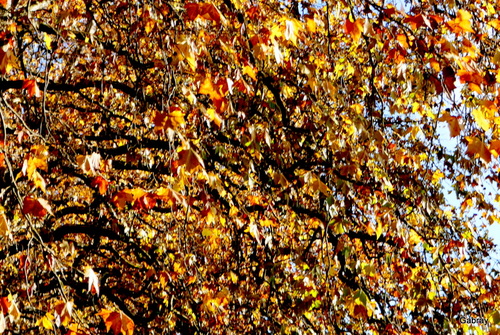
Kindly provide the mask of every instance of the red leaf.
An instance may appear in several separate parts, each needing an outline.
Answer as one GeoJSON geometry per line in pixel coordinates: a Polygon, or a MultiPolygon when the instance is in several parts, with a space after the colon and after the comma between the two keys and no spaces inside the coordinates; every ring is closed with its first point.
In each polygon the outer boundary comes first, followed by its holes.
{"type": "Polygon", "coordinates": [[[41,96],[41,92],[35,80],[24,80],[23,82],[22,89],[26,89],[28,94],[28,97],[34,97],[32,96],[39,97],[41,96]]]}
{"type": "Polygon", "coordinates": [[[100,194],[103,195],[105,194],[108,188],[109,183],[107,180],[100,176],[98,176],[94,178],[91,183],[91,186],[95,188],[98,188],[100,194]]]}
{"type": "Polygon", "coordinates": [[[23,202],[23,206],[22,210],[23,214],[30,214],[34,216],[35,217],[42,217],[49,213],[53,215],[51,208],[47,201],[45,199],[39,198],[36,199],[30,196],[26,196],[23,202]]]}
{"type": "Polygon", "coordinates": [[[8,298],[9,297],[0,297],[0,311],[2,311],[4,315],[8,314],[11,303],[8,298]]]}
{"type": "Polygon", "coordinates": [[[363,20],[359,19],[352,21],[349,19],[347,19],[344,26],[346,33],[348,33],[352,37],[355,42],[359,41],[360,38],[363,31],[363,20]]]}
{"type": "Polygon", "coordinates": [[[443,78],[445,80],[443,80],[446,87],[450,92],[454,90],[456,88],[455,83],[454,85],[456,79],[455,76],[455,72],[450,66],[446,66],[448,67],[443,68],[442,72],[443,78]]]}

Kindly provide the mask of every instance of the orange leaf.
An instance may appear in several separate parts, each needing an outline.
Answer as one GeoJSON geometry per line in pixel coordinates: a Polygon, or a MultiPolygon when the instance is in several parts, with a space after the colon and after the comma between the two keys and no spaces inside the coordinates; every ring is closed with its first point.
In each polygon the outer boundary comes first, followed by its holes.
{"type": "Polygon", "coordinates": [[[189,20],[194,20],[199,17],[207,20],[211,20],[220,25],[221,19],[221,15],[217,8],[213,4],[205,3],[187,3],[185,6],[187,15],[189,20]]]}
{"type": "Polygon", "coordinates": [[[408,41],[405,34],[398,34],[396,37],[397,40],[404,49],[408,49],[409,47],[408,41]]]}
{"type": "Polygon", "coordinates": [[[104,309],[102,309],[100,313],[96,314],[102,317],[106,325],[107,331],[112,330],[114,335],[122,334],[125,335],[132,335],[134,328],[134,324],[131,318],[130,318],[122,312],[114,312],[104,309]]]}
{"type": "Polygon", "coordinates": [[[155,129],[159,130],[163,130],[169,128],[174,129],[185,124],[184,118],[184,114],[180,108],[176,106],[169,107],[169,113],[161,112],[156,112],[153,122],[155,125],[155,129]]]}
{"type": "Polygon", "coordinates": [[[23,82],[22,89],[26,89],[29,98],[30,97],[34,97],[32,96],[39,97],[41,96],[41,92],[35,80],[24,80],[23,82]]]}
{"type": "Polygon", "coordinates": [[[70,301],[66,302],[60,301],[54,306],[55,314],[55,322],[58,328],[62,325],[66,327],[69,323],[70,320],[71,322],[72,314],[73,302],[70,301]]]}
{"type": "Polygon", "coordinates": [[[492,140],[489,147],[490,152],[496,157],[498,157],[500,154],[500,140],[492,140]]]}
{"type": "Polygon", "coordinates": [[[363,31],[363,20],[359,19],[358,19],[354,22],[349,19],[347,19],[344,26],[346,33],[348,33],[353,38],[354,42],[358,42],[360,38],[363,31]]]}
{"type": "Polygon", "coordinates": [[[207,76],[201,85],[199,91],[200,94],[205,94],[209,95],[212,100],[221,100],[222,98],[221,94],[219,93],[217,89],[213,84],[211,80],[210,76],[207,76]]]}
{"type": "Polygon", "coordinates": [[[45,199],[39,198],[36,199],[30,196],[26,196],[23,202],[23,206],[22,210],[23,214],[30,214],[34,216],[35,217],[42,217],[49,213],[53,215],[51,208],[47,201],[45,199]]]}
{"type": "Polygon", "coordinates": [[[466,153],[468,155],[474,157],[478,156],[486,162],[489,163],[491,160],[491,153],[486,146],[483,141],[476,137],[466,137],[466,139],[469,143],[468,142],[468,147],[466,153]]]}
{"type": "Polygon", "coordinates": [[[494,29],[499,30],[500,30],[500,21],[499,19],[495,19],[488,22],[488,24],[492,26],[494,29]]]}
{"type": "Polygon", "coordinates": [[[130,203],[133,205],[135,201],[146,194],[146,192],[140,189],[125,189],[123,190],[118,192],[113,195],[111,202],[115,204],[115,206],[119,208],[120,209],[124,209],[126,204],[126,203],[130,203]]]}
{"type": "Polygon", "coordinates": [[[94,178],[91,183],[91,187],[98,188],[100,194],[103,195],[105,194],[108,188],[109,183],[107,180],[100,176],[98,176],[94,178]]]}
{"type": "Polygon", "coordinates": [[[149,210],[156,206],[156,199],[155,195],[150,193],[146,193],[135,201],[133,207],[135,209],[142,209],[149,210]]]}
{"type": "Polygon", "coordinates": [[[423,25],[424,25],[424,19],[422,15],[420,14],[418,14],[414,16],[410,16],[404,19],[405,24],[406,23],[410,23],[411,26],[414,31],[423,25]]]}
{"type": "Polygon", "coordinates": [[[12,50],[12,45],[9,43],[0,48],[0,74],[4,74],[9,73],[11,69],[15,67],[16,63],[16,59],[14,54],[12,50]]]}

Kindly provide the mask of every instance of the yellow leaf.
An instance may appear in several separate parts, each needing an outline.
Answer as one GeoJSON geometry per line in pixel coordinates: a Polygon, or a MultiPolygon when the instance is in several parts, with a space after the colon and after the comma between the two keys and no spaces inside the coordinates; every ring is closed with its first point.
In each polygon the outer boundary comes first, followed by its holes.
{"type": "Polygon", "coordinates": [[[51,50],[52,48],[51,44],[52,42],[52,37],[48,34],[44,32],[44,41],[47,48],[47,49],[51,50]]]}
{"type": "Polygon", "coordinates": [[[54,320],[54,316],[52,314],[48,313],[47,314],[36,322],[36,325],[44,327],[46,329],[51,330],[53,329],[53,325],[52,320],[54,320]]]}
{"type": "Polygon", "coordinates": [[[196,69],[197,65],[196,58],[195,54],[188,40],[186,40],[176,45],[176,47],[179,53],[179,60],[186,60],[192,71],[196,69]]]}
{"type": "Polygon", "coordinates": [[[257,76],[256,72],[253,67],[251,67],[247,65],[246,64],[243,68],[243,74],[247,74],[248,76],[254,80],[257,80],[257,76]]]}
{"type": "Polygon", "coordinates": [[[500,30],[500,21],[499,19],[495,19],[490,21],[487,23],[495,29],[498,30],[500,30]]]}
{"type": "Polygon", "coordinates": [[[234,285],[235,284],[238,282],[238,277],[235,273],[231,271],[229,274],[230,276],[230,278],[234,285]]]}
{"type": "Polygon", "coordinates": [[[220,116],[216,111],[216,110],[212,108],[208,108],[206,112],[207,116],[207,117],[210,121],[215,123],[218,127],[221,127],[222,121],[222,120],[220,116]]]}
{"type": "Polygon", "coordinates": [[[217,89],[213,84],[211,80],[210,76],[206,76],[203,82],[200,86],[199,91],[200,94],[205,94],[209,95],[212,100],[221,100],[222,98],[221,94],[219,93],[217,89]]]}
{"type": "Polygon", "coordinates": [[[45,193],[46,191],[46,185],[45,181],[38,171],[35,171],[33,174],[32,181],[33,179],[34,186],[40,189],[45,193]]]}
{"type": "Polygon", "coordinates": [[[457,34],[459,34],[467,32],[474,33],[474,30],[472,29],[470,20],[473,16],[468,12],[462,9],[458,10],[457,15],[455,19],[447,22],[447,24],[451,31],[457,34]]]}
{"type": "Polygon", "coordinates": [[[422,239],[414,230],[410,230],[410,237],[408,241],[409,244],[414,245],[415,245],[421,242],[422,240],[422,239]]]}
{"type": "Polygon", "coordinates": [[[436,170],[433,174],[432,179],[432,183],[436,185],[438,184],[441,179],[445,177],[445,176],[440,170],[436,170]]]}
{"type": "Polygon", "coordinates": [[[312,18],[307,17],[306,20],[306,30],[310,33],[315,33],[317,30],[317,26],[316,21],[312,18]]]}
{"type": "Polygon", "coordinates": [[[398,34],[396,37],[397,40],[404,49],[408,49],[409,47],[407,39],[405,34],[398,34]]]}
{"type": "Polygon", "coordinates": [[[384,230],[384,227],[381,221],[378,221],[377,227],[376,230],[376,238],[379,239],[382,234],[384,230]]]}
{"type": "Polygon", "coordinates": [[[9,225],[6,215],[4,213],[3,207],[0,206],[1,210],[0,211],[0,237],[8,236],[10,232],[9,225]]]}
{"type": "Polygon", "coordinates": [[[473,115],[475,120],[479,127],[481,127],[484,131],[488,131],[490,128],[490,121],[485,115],[483,112],[482,108],[478,108],[472,111],[472,115],[473,115]]]}

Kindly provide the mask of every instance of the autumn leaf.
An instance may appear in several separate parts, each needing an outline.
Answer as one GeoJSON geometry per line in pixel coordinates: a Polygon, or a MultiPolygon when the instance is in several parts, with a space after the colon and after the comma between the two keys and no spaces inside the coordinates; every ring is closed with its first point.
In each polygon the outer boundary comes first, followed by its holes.
{"type": "Polygon", "coordinates": [[[107,331],[112,330],[114,335],[122,334],[125,335],[132,335],[134,331],[134,322],[126,315],[122,312],[114,312],[105,309],[101,309],[101,310],[97,315],[101,316],[106,326],[107,331]]]}
{"type": "Polygon", "coordinates": [[[500,30],[500,20],[498,19],[495,19],[491,20],[487,23],[497,30],[500,30]]]}
{"type": "Polygon", "coordinates": [[[450,66],[446,66],[448,67],[443,68],[442,72],[443,78],[444,83],[446,88],[451,92],[452,91],[456,88],[455,83],[456,78],[455,75],[455,71],[450,66]]]}
{"type": "Polygon", "coordinates": [[[199,93],[201,94],[205,94],[209,95],[212,100],[221,100],[222,96],[219,92],[218,88],[213,84],[211,78],[206,76],[204,80],[201,84],[199,89],[199,93]]]}
{"type": "Polygon", "coordinates": [[[210,108],[208,109],[207,109],[206,113],[208,120],[214,123],[217,127],[221,127],[223,121],[221,117],[214,108],[210,108]]]}
{"type": "Polygon", "coordinates": [[[472,17],[472,15],[468,12],[466,10],[460,9],[458,11],[455,19],[447,22],[446,24],[451,31],[457,34],[461,34],[467,32],[474,33],[474,31],[471,26],[471,22],[470,21],[472,17]]]}
{"type": "Polygon", "coordinates": [[[482,159],[486,162],[489,163],[491,160],[491,154],[487,147],[486,146],[483,141],[476,137],[472,137],[468,136],[466,139],[468,143],[466,154],[473,157],[478,157],[482,159]]]}
{"type": "Polygon", "coordinates": [[[93,188],[97,188],[99,192],[99,194],[104,195],[106,192],[108,188],[109,183],[107,180],[100,176],[96,176],[98,177],[93,178],[91,184],[91,185],[93,188]]]}
{"type": "Polygon", "coordinates": [[[483,109],[481,108],[477,108],[472,111],[472,115],[473,115],[476,122],[484,131],[488,131],[490,128],[490,118],[486,117],[486,116],[483,109]]]}
{"type": "Polygon", "coordinates": [[[185,7],[188,19],[192,21],[199,17],[208,20],[212,20],[217,24],[221,24],[221,15],[217,8],[213,4],[207,3],[186,3],[185,7]]]}
{"type": "Polygon", "coordinates": [[[9,312],[10,307],[11,303],[9,297],[5,296],[4,297],[0,297],[0,310],[4,313],[2,314],[7,315],[9,312]]]}
{"type": "Polygon", "coordinates": [[[40,198],[34,198],[30,196],[28,196],[24,198],[22,210],[23,214],[30,214],[34,216],[35,217],[43,217],[48,213],[52,215],[53,215],[51,208],[47,200],[40,198]]]}
{"type": "Polygon", "coordinates": [[[88,291],[95,293],[98,297],[99,295],[99,280],[96,273],[94,271],[90,266],[86,266],[85,269],[84,277],[87,278],[88,282],[88,291]]]}
{"type": "Polygon", "coordinates": [[[69,301],[68,302],[60,301],[56,303],[54,307],[55,323],[57,327],[63,326],[67,327],[72,318],[73,302],[69,301]]]}
{"type": "Polygon", "coordinates": [[[176,106],[171,106],[168,113],[166,112],[162,112],[156,111],[154,121],[156,131],[157,130],[164,130],[169,128],[172,129],[177,129],[178,127],[182,127],[185,123],[184,114],[180,108],[176,106]]]}
{"type": "MultiPolygon", "coordinates": [[[[5,208],[2,206],[0,206],[0,237],[5,237],[9,236],[10,233],[9,222],[5,214],[5,208]]],[[[1,307],[1,303],[0,305],[1,307]]]]}
{"type": "Polygon", "coordinates": [[[10,43],[3,45],[0,49],[0,74],[5,74],[9,73],[12,69],[16,67],[17,63],[17,60],[12,50],[12,46],[11,43],[10,43]]]}
{"type": "Polygon", "coordinates": [[[141,189],[137,188],[138,189],[125,189],[120,191],[113,194],[111,201],[116,207],[120,209],[124,209],[127,203],[134,205],[135,201],[146,194],[146,193],[148,193],[141,189]]]}
{"type": "Polygon", "coordinates": [[[77,156],[77,162],[80,167],[85,173],[94,175],[100,168],[101,156],[97,153],[93,153],[90,155],[81,155],[77,156]]]}
{"type": "Polygon", "coordinates": [[[422,15],[420,14],[416,14],[418,15],[412,15],[405,18],[404,21],[406,23],[410,23],[411,26],[414,31],[424,25],[424,19],[422,15]]]}
{"type": "Polygon", "coordinates": [[[345,22],[344,26],[345,30],[345,32],[351,36],[354,42],[358,42],[361,37],[361,35],[363,31],[363,21],[362,19],[358,19],[354,21],[349,18],[345,22]]]}
{"type": "Polygon", "coordinates": [[[34,176],[37,169],[48,171],[48,166],[47,162],[48,158],[48,151],[45,145],[35,145],[31,147],[30,154],[27,155],[27,159],[23,163],[22,174],[28,177],[28,179],[33,181],[35,178],[34,176]]]}
{"type": "Polygon", "coordinates": [[[460,135],[462,128],[463,128],[461,123],[460,122],[460,118],[455,116],[450,116],[449,112],[445,112],[438,120],[439,121],[443,121],[448,123],[450,134],[451,137],[455,137],[459,135],[460,135]]]}
{"type": "Polygon", "coordinates": [[[285,39],[290,41],[294,44],[293,45],[297,46],[297,38],[299,33],[302,28],[302,23],[295,19],[291,19],[293,20],[286,20],[285,23],[285,28],[284,35],[285,39]]]}
{"type": "Polygon", "coordinates": [[[186,149],[188,150],[183,150],[178,153],[179,158],[178,161],[178,165],[180,166],[184,166],[186,170],[190,172],[194,170],[198,167],[205,168],[203,161],[199,155],[193,150],[191,149],[186,149]]]}
{"type": "Polygon", "coordinates": [[[500,140],[494,140],[490,142],[489,149],[492,154],[496,157],[498,157],[500,154],[500,140]]]}
{"type": "Polygon", "coordinates": [[[41,97],[41,92],[36,81],[34,80],[24,80],[23,82],[22,89],[26,89],[26,90],[28,97],[32,97],[34,96],[38,98],[39,97],[41,97]]]}
{"type": "Polygon", "coordinates": [[[197,65],[196,58],[197,58],[194,47],[193,46],[191,41],[187,39],[185,39],[178,42],[175,47],[176,48],[178,52],[177,56],[179,61],[185,60],[193,72],[196,69],[197,65]]]}
{"type": "Polygon", "coordinates": [[[53,322],[54,318],[54,317],[51,313],[47,313],[46,315],[41,318],[37,320],[36,325],[41,326],[46,329],[51,330],[54,328],[53,322]]]}

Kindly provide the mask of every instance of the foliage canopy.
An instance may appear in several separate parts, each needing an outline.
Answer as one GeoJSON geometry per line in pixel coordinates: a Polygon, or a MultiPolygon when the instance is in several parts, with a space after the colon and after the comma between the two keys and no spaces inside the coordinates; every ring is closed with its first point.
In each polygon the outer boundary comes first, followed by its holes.
{"type": "Polygon", "coordinates": [[[396,7],[381,1],[262,1],[228,0],[185,3],[181,1],[2,1],[0,32],[1,113],[0,190],[0,331],[68,334],[197,333],[436,334],[472,331],[498,333],[500,306],[498,271],[487,264],[493,245],[481,229],[498,221],[491,186],[498,188],[500,55],[500,4],[492,1],[415,1],[396,7]],[[442,145],[443,125],[448,128],[452,144],[442,145]],[[487,325],[463,322],[465,317],[487,319],[487,325]],[[460,200],[456,206],[447,202],[449,191],[460,200]]]}

